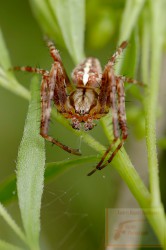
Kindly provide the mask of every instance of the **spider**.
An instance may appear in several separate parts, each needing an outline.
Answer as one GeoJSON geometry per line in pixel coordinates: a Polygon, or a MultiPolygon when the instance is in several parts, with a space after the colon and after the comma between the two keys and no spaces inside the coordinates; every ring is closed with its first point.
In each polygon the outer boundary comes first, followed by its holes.
{"type": "Polygon", "coordinates": [[[128,136],[126,120],[124,82],[136,84],[141,84],[137,81],[127,77],[115,75],[113,67],[116,61],[117,57],[121,54],[128,44],[126,41],[122,42],[116,51],[110,59],[102,72],[99,60],[92,57],[86,58],[84,61],[74,68],[71,76],[73,84],[71,84],[64,67],[59,53],[54,44],[50,39],[45,39],[50,52],[50,54],[54,61],[49,71],[42,69],[27,66],[25,67],[14,67],[15,70],[34,72],[42,75],[41,90],[41,113],[40,134],[42,137],[66,151],[75,155],[81,155],[78,149],[71,148],[63,144],[54,138],[48,135],[48,131],[51,112],[51,103],[53,101],[59,113],[69,120],[73,129],[80,130],[82,126],[85,131],[93,129],[95,125],[94,120],[98,120],[107,114],[111,108],[112,114],[113,133],[114,138],[111,144],[106,151],[100,161],[92,171],[87,175],[90,176],[97,170],[101,170],[109,164],[123,145],[128,136]],[[112,148],[118,143],[118,144],[108,159],[106,160],[107,155],[111,152],[112,148]]]}

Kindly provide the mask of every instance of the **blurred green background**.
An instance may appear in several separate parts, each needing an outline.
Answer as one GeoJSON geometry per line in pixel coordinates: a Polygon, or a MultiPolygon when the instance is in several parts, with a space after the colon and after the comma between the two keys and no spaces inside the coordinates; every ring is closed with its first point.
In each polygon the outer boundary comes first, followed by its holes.
{"type": "MultiPolygon", "coordinates": [[[[110,166],[89,178],[85,175],[91,170],[93,166],[85,164],[68,170],[66,173],[53,180],[45,185],[42,204],[41,219],[41,241],[42,249],[65,249],[69,250],[76,249],[86,249],[90,250],[97,249],[104,249],[105,239],[105,208],[124,207],[137,207],[137,203],[121,180],[117,173],[110,166]]],[[[7,0],[0,2],[0,24],[11,58],[13,65],[27,65],[40,67],[49,70],[52,61],[43,40],[43,35],[27,1],[16,0],[13,2],[7,0]]],[[[116,48],[118,36],[120,21],[125,2],[121,0],[110,1],[106,0],[102,1],[92,1],[87,1],[86,32],[85,46],[87,55],[91,55],[99,58],[103,67],[116,48]]],[[[0,129],[0,182],[15,172],[18,149],[21,140],[28,106],[28,102],[3,88],[0,88],[0,112],[1,116],[0,129]]],[[[145,142],[136,139],[141,136],[137,131],[137,138],[133,132],[135,124],[129,118],[129,138],[125,146],[133,162],[144,181],[147,182],[147,165],[145,151],[145,142]]],[[[83,155],[97,154],[77,137],[54,121],[50,124],[50,134],[53,135],[61,141],[75,148],[80,148],[83,155]]],[[[66,159],[73,159],[78,156],[73,156],[56,147],[52,147],[49,143],[46,143],[47,153],[47,162],[58,161],[66,159]]],[[[160,168],[162,199],[166,206],[164,177],[165,175],[165,160],[166,156],[165,151],[160,151],[160,168]]],[[[10,242],[17,243],[18,240],[12,232],[0,218],[0,236],[4,239],[10,239],[10,242]]],[[[99,123],[90,134],[106,146],[109,144],[99,123]]],[[[60,51],[65,66],[69,74],[74,66],[73,62],[64,48],[58,47],[60,51]]],[[[8,204],[8,209],[16,221],[21,222],[17,201],[8,204]]],[[[17,72],[16,75],[19,80],[25,87],[29,89],[31,74],[21,72],[17,72]]],[[[129,115],[137,111],[132,107],[137,105],[137,101],[130,92],[127,96],[127,103],[129,115]]],[[[160,137],[164,137],[164,108],[162,107],[162,112],[160,116],[162,123],[159,132],[160,137]]],[[[163,105],[164,101],[160,104],[163,105]]]]}

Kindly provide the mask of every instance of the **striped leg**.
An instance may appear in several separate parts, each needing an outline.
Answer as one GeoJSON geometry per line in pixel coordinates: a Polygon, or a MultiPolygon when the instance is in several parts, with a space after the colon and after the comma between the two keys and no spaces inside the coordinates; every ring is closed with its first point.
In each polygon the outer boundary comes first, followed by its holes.
{"type": "Polygon", "coordinates": [[[102,165],[107,156],[115,144],[118,138],[115,138],[111,144],[105,152],[99,163],[97,165],[91,172],[86,175],[89,176],[90,176],[98,170],[101,170],[103,167],[103,165],[102,165]]]}
{"type": "Polygon", "coordinates": [[[111,105],[112,113],[112,119],[113,127],[114,139],[110,146],[108,148],[105,153],[101,159],[101,161],[97,164],[96,168],[91,171],[88,175],[89,176],[91,175],[98,170],[102,169],[102,165],[107,156],[115,144],[118,139],[120,135],[119,134],[118,118],[117,101],[117,92],[116,79],[113,73],[108,67],[107,72],[107,76],[106,78],[108,79],[107,86],[108,89],[108,85],[110,86],[109,99],[108,103],[111,105]]]}
{"type": "Polygon", "coordinates": [[[123,51],[126,47],[128,43],[126,42],[128,41],[123,41],[117,50],[113,55],[106,65],[104,71],[103,70],[102,82],[99,97],[99,102],[101,106],[101,110],[100,113],[104,113],[105,107],[107,102],[107,98],[110,91],[110,82],[113,81],[114,81],[114,72],[113,67],[115,63],[117,58],[123,51]]]}
{"type": "Polygon", "coordinates": [[[110,158],[98,169],[100,170],[104,168],[110,163],[121,148],[126,140],[128,135],[127,130],[126,118],[125,105],[125,99],[124,82],[121,80],[122,79],[117,77],[116,79],[117,85],[118,103],[118,114],[119,126],[122,133],[122,138],[120,142],[117,147],[111,155],[110,158]]]}
{"type": "Polygon", "coordinates": [[[49,72],[46,70],[32,67],[28,66],[24,66],[20,67],[21,66],[16,66],[12,68],[13,70],[22,71],[32,72],[33,74],[33,72],[36,73],[47,76],[49,75],[49,72]]]}
{"type": "Polygon", "coordinates": [[[53,42],[47,38],[45,38],[46,43],[49,49],[51,57],[53,58],[54,62],[59,62],[62,66],[62,61],[60,55],[53,42]]]}
{"type": "MultiPolygon", "coordinates": [[[[59,80],[59,77],[58,79],[61,69],[60,65],[58,68],[59,63],[53,65],[51,70],[50,72],[50,76],[42,78],[41,91],[41,104],[42,114],[41,118],[40,135],[47,140],[58,146],[64,150],[68,152],[76,155],[80,155],[80,154],[79,150],[75,149],[73,149],[59,142],[59,141],[48,135],[48,131],[50,118],[51,114],[51,102],[56,94],[57,101],[58,103],[58,97],[59,99],[56,89],[57,87],[61,97],[66,95],[64,94],[61,85],[64,83],[62,74],[59,80]]],[[[64,101],[63,97],[61,101],[61,99],[59,100],[60,106],[62,101],[64,101]]]]}
{"type": "Polygon", "coordinates": [[[63,71],[63,74],[65,78],[65,82],[67,87],[68,87],[69,92],[73,90],[72,86],[65,70],[63,66],[62,61],[60,55],[53,42],[47,38],[45,38],[46,43],[49,49],[51,57],[53,58],[54,62],[59,62],[63,71]]]}
{"type": "Polygon", "coordinates": [[[142,87],[146,87],[147,85],[134,79],[127,77],[123,76],[119,76],[117,77],[123,81],[123,82],[130,83],[136,85],[138,85],[142,87]]]}
{"type": "Polygon", "coordinates": [[[111,58],[108,63],[109,64],[112,66],[114,65],[118,56],[120,56],[120,55],[126,47],[128,45],[127,41],[123,41],[116,51],[111,58]]]}

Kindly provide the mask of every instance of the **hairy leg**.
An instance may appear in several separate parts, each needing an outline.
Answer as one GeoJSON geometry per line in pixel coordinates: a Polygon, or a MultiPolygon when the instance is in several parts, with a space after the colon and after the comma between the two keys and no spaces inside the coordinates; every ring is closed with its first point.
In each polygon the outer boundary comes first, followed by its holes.
{"type": "Polygon", "coordinates": [[[73,88],[68,77],[66,72],[63,66],[62,60],[58,51],[55,46],[53,42],[47,38],[45,38],[46,43],[49,49],[51,57],[53,58],[54,62],[58,62],[60,64],[63,71],[63,74],[65,78],[65,82],[67,87],[70,92],[71,90],[72,92],[73,88]]]}
{"type": "Polygon", "coordinates": [[[37,73],[43,75],[49,75],[49,72],[46,70],[33,67],[27,66],[20,66],[22,67],[18,66],[16,66],[11,69],[18,71],[25,71],[30,72],[34,73],[32,72],[37,73]]]}
{"type": "Polygon", "coordinates": [[[106,167],[113,159],[123,145],[125,141],[126,140],[128,135],[127,128],[126,119],[125,102],[125,98],[124,83],[121,78],[116,77],[117,86],[118,100],[118,114],[119,126],[122,133],[122,138],[120,142],[114,151],[111,155],[109,159],[100,167],[100,170],[106,167]]]}
{"type": "Polygon", "coordinates": [[[115,64],[117,57],[119,57],[123,51],[127,46],[128,45],[127,41],[123,41],[116,51],[112,56],[108,63],[109,64],[112,66],[115,64]]]}
{"type": "Polygon", "coordinates": [[[124,82],[131,83],[132,84],[139,85],[143,87],[146,87],[146,84],[143,83],[129,77],[122,76],[118,76],[118,78],[122,80],[124,82]]]}
{"type": "Polygon", "coordinates": [[[47,140],[63,149],[64,150],[68,152],[76,155],[80,155],[80,154],[79,150],[75,149],[73,149],[63,144],[57,140],[50,136],[48,134],[49,123],[51,114],[51,100],[53,99],[55,84],[56,83],[52,81],[50,84],[49,79],[49,77],[43,77],[42,81],[41,90],[41,106],[42,112],[40,130],[40,135],[47,140]]]}
{"type": "MultiPolygon", "coordinates": [[[[113,131],[114,135],[114,139],[113,141],[104,154],[100,161],[97,165],[96,168],[89,173],[88,176],[92,175],[96,170],[100,170],[104,161],[111,150],[115,144],[118,139],[120,135],[119,134],[118,118],[117,101],[117,93],[116,78],[110,68],[110,67],[105,68],[104,77],[106,77],[107,81],[105,84],[106,84],[108,89],[108,86],[110,90],[106,99],[107,102],[105,103],[111,106],[112,114],[113,131]]],[[[106,93],[102,93],[101,95],[102,96],[106,93]]],[[[101,109],[104,110],[105,106],[101,109]]],[[[103,105],[104,104],[100,103],[101,104],[103,105]]],[[[102,92],[102,88],[101,91],[102,92]]],[[[99,100],[100,102],[100,99],[99,100]]]]}

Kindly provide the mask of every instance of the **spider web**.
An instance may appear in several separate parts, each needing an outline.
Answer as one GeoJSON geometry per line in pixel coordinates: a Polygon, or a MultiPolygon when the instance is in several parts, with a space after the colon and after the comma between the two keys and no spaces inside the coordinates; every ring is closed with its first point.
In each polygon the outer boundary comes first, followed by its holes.
{"type": "Polygon", "coordinates": [[[75,187],[80,180],[77,180],[73,185],[69,186],[64,189],[65,184],[61,189],[56,189],[55,192],[53,188],[47,187],[45,192],[46,200],[42,207],[42,218],[50,218],[47,221],[47,230],[57,230],[55,238],[53,243],[52,243],[57,250],[65,249],[72,250],[80,248],[80,242],[85,241],[87,236],[88,231],[91,226],[90,218],[88,218],[88,214],[83,208],[77,207],[77,204],[81,198],[80,192],[76,191],[76,187],[75,187]]]}

